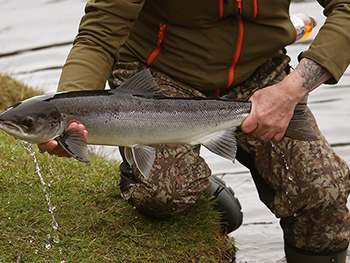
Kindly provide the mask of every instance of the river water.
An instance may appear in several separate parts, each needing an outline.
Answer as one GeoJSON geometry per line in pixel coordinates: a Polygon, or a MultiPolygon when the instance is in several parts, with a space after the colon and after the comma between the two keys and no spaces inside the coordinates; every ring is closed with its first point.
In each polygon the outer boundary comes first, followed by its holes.
{"type": "MultiPolygon", "coordinates": [[[[17,0],[0,0],[0,72],[5,73],[33,87],[39,88],[48,92],[55,91],[62,66],[71,47],[72,40],[77,32],[77,27],[84,10],[85,0],[33,0],[29,1],[17,0]]],[[[229,186],[233,188],[243,207],[244,219],[243,225],[232,234],[236,239],[238,249],[237,262],[261,263],[284,262],[283,241],[278,221],[263,204],[259,201],[256,190],[247,169],[238,163],[234,164],[203,149],[202,154],[209,164],[214,174],[222,176],[229,186]]],[[[332,145],[337,153],[350,164],[350,102],[350,69],[348,68],[345,74],[337,85],[331,86],[325,85],[312,92],[309,98],[309,105],[318,121],[321,130],[332,145]]],[[[296,58],[299,53],[306,48],[324,20],[321,7],[314,1],[299,1],[292,3],[291,14],[301,12],[305,13],[314,17],[318,23],[314,31],[309,39],[292,45],[287,48],[292,60],[292,65],[296,65],[296,58]]],[[[111,153],[115,148],[106,147],[105,154],[112,158],[119,158],[111,153]]]]}

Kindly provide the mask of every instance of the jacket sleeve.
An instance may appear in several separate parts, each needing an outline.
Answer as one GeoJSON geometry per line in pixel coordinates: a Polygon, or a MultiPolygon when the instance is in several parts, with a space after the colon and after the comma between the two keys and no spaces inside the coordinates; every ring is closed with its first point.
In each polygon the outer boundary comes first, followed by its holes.
{"type": "Polygon", "coordinates": [[[345,71],[349,64],[350,60],[350,0],[317,0],[324,8],[324,14],[327,18],[308,50],[299,55],[300,59],[304,57],[308,58],[316,62],[328,70],[333,77],[325,83],[332,84],[337,83],[345,71]]]}
{"type": "Polygon", "coordinates": [[[133,25],[137,19],[145,0],[90,0],[85,7],[85,14],[82,18],[80,23],[79,30],[62,71],[58,87],[58,91],[69,90],[79,90],[104,89],[106,81],[111,71],[113,64],[118,60],[120,47],[125,43],[128,38],[133,25]]]}

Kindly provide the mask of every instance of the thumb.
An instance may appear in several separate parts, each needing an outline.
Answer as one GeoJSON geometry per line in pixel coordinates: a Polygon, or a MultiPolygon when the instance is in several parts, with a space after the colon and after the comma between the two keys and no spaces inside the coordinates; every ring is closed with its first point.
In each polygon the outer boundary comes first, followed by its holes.
{"type": "Polygon", "coordinates": [[[241,128],[244,133],[250,133],[254,131],[258,126],[258,124],[253,121],[253,118],[251,114],[249,114],[247,118],[244,119],[241,125],[241,128]]]}

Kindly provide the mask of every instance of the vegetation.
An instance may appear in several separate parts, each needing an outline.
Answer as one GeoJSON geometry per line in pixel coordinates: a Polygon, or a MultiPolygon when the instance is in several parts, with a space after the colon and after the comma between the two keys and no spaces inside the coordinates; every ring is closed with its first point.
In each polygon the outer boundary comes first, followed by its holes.
{"type": "MultiPolygon", "coordinates": [[[[21,143],[3,132],[0,133],[0,262],[82,262],[229,262],[234,256],[235,251],[231,240],[220,233],[219,214],[213,208],[211,198],[205,195],[194,205],[177,217],[167,220],[155,220],[141,215],[131,206],[121,199],[118,187],[118,164],[91,153],[91,162],[85,165],[73,159],[52,157],[46,154],[39,154],[35,145],[32,156],[22,147],[21,143]],[[37,159],[38,166],[33,162],[37,159]]],[[[39,93],[3,75],[0,75],[0,87],[1,91],[0,106],[1,111],[14,103],[39,93]]]]}

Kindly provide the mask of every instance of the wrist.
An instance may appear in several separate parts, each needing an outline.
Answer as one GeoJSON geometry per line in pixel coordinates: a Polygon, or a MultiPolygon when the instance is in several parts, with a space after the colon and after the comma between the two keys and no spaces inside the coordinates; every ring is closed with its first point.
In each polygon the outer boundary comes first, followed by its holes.
{"type": "Polygon", "coordinates": [[[294,106],[298,103],[308,94],[308,90],[302,87],[302,80],[299,75],[294,72],[296,71],[294,71],[287,76],[286,76],[284,80],[280,83],[280,87],[279,88],[283,90],[284,95],[289,102],[289,103],[294,105],[294,106]]]}

